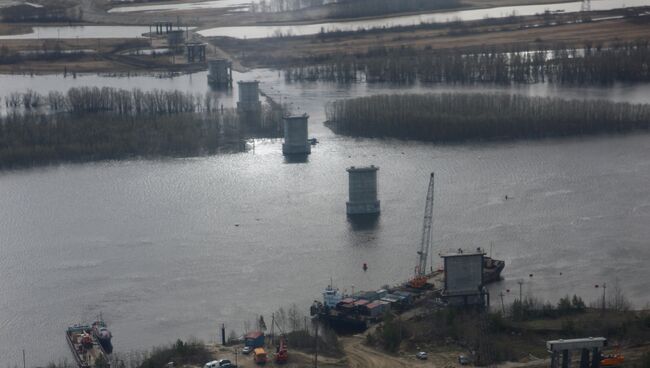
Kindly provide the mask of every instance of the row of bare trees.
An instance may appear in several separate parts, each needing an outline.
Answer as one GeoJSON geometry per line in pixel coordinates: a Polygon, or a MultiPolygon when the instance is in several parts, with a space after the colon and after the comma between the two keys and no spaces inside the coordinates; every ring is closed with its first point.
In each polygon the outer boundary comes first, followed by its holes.
{"type": "Polygon", "coordinates": [[[337,133],[355,136],[376,137],[391,137],[443,142],[452,141],[544,137],[619,132],[650,128],[650,105],[637,105],[597,100],[565,100],[554,98],[531,97],[520,95],[497,94],[443,93],[439,94],[415,94],[381,95],[331,102],[326,107],[328,125],[337,133]]]}
{"type": "Polygon", "coordinates": [[[31,90],[21,93],[13,93],[5,98],[8,114],[0,119],[0,168],[26,166],[63,161],[84,161],[126,158],[130,157],[189,156],[208,154],[223,150],[231,151],[245,149],[245,141],[250,138],[274,138],[280,136],[284,109],[278,104],[263,105],[262,110],[254,113],[241,113],[231,108],[223,108],[214,94],[195,95],[178,91],[149,91],[83,87],[72,88],[65,93],[53,91],[45,96],[31,90]]]}
{"type": "Polygon", "coordinates": [[[650,42],[645,40],[632,43],[620,43],[606,48],[601,46],[593,47],[590,42],[580,49],[557,45],[550,49],[543,48],[531,50],[512,48],[508,50],[498,50],[485,48],[472,52],[458,50],[444,51],[418,50],[409,48],[391,49],[380,48],[369,50],[366,54],[334,58],[329,61],[315,65],[308,64],[285,69],[285,79],[290,80],[315,80],[345,82],[364,80],[375,82],[411,83],[418,81],[433,83],[495,83],[499,84],[547,82],[565,84],[607,84],[619,81],[624,82],[650,82],[650,42]]]}
{"type": "Polygon", "coordinates": [[[5,97],[5,106],[11,110],[19,109],[28,110],[47,108],[53,112],[90,113],[109,112],[121,115],[141,115],[145,114],[154,115],[183,113],[214,112],[218,111],[220,107],[216,94],[193,94],[176,90],[160,90],[144,91],[140,89],[129,90],[106,87],[101,88],[95,87],[70,88],[65,94],[58,91],[51,91],[46,96],[32,90],[24,92],[15,92],[5,97]]]}

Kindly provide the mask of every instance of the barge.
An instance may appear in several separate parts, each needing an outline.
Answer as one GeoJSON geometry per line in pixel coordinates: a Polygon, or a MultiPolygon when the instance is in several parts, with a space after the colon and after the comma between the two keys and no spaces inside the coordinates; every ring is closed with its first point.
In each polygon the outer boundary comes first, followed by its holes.
{"type": "Polygon", "coordinates": [[[86,325],[74,325],[67,328],[66,333],[66,340],[70,348],[76,363],[79,368],[90,368],[95,367],[98,362],[104,362],[105,366],[110,367],[108,355],[93,333],[93,327],[86,325]]]}
{"type": "MultiPolygon", "coordinates": [[[[322,293],[323,297],[322,301],[315,300],[310,309],[310,315],[326,323],[336,331],[344,333],[365,331],[371,323],[381,321],[382,317],[389,311],[400,313],[413,307],[418,301],[426,296],[434,298],[441,296],[442,287],[444,283],[444,270],[440,269],[424,276],[427,280],[423,288],[414,288],[408,283],[381,290],[366,292],[359,292],[352,295],[344,295],[330,283],[322,293]]],[[[501,273],[505,266],[505,262],[483,255],[482,278],[482,286],[501,280],[501,273]]]]}

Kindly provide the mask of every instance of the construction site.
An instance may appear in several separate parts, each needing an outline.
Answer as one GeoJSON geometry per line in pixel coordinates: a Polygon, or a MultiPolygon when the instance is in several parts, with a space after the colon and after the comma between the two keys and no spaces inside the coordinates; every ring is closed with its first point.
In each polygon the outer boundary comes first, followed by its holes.
{"type": "MultiPolygon", "coordinates": [[[[226,336],[226,325],[221,326],[220,343],[207,345],[208,351],[215,360],[205,364],[204,368],[224,366],[253,367],[263,365],[295,367],[392,367],[517,366],[563,368],[576,367],[585,368],[645,366],[649,352],[647,340],[650,335],[650,314],[646,311],[628,311],[616,306],[606,309],[604,293],[602,308],[587,307],[578,296],[562,298],[557,305],[548,304],[541,308],[534,300],[520,296],[507,311],[503,301],[503,293],[490,297],[486,284],[500,281],[505,262],[488,257],[483,249],[459,249],[455,252],[439,254],[444,266],[438,270],[431,269],[434,210],[434,174],[431,173],[426,196],[421,238],[412,278],[401,284],[370,291],[341,292],[332,281],[322,292],[322,300],[315,300],[310,309],[310,318],[300,313],[294,306],[287,311],[281,309],[271,314],[269,325],[261,315],[256,322],[256,328],[240,338],[226,336]]],[[[377,199],[376,166],[348,168],[350,174],[360,171],[374,174],[360,182],[351,177],[350,188],[351,200],[357,204],[361,192],[368,191],[363,198],[372,205],[377,199]]],[[[363,263],[364,272],[369,267],[363,263]]]]}

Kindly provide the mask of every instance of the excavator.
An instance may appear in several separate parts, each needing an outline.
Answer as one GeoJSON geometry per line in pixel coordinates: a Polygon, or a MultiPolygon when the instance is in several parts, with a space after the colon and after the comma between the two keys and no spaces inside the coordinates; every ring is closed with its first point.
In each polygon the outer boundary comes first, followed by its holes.
{"type": "Polygon", "coordinates": [[[426,268],[428,255],[431,243],[431,230],[433,218],[432,219],[433,211],[434,189],[434,173],[431,173],[426,201],[420,250],[417,252],[418,256],[418,263],[415,269],[415,275],[408,283],[410,287],[417,289],[424,289],[427,285],[426,268]]]}

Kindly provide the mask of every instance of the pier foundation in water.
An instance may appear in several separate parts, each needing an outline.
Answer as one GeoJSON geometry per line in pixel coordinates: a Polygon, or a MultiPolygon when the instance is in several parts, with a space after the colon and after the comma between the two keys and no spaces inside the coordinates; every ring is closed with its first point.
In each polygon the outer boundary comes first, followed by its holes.
{"type": "Polygon", "coordinates": [[[311,153],[311,146],[308,140],[308,120],[309,116],[306,114],[301,115],[284,117],[284,142],[282,146],[283,155],[307,155],[311,153]]]}
{"type": "Polygon", "coordinates": [[[353,166],[347,169],[349,177],[349,200],[346,204],[346,211],[348,216],[363,215],[375,215],[380,213],[380,202],[377,198],[377,175],[378,167],[373,165],[365,167],[357,167],[353,166]]]}

